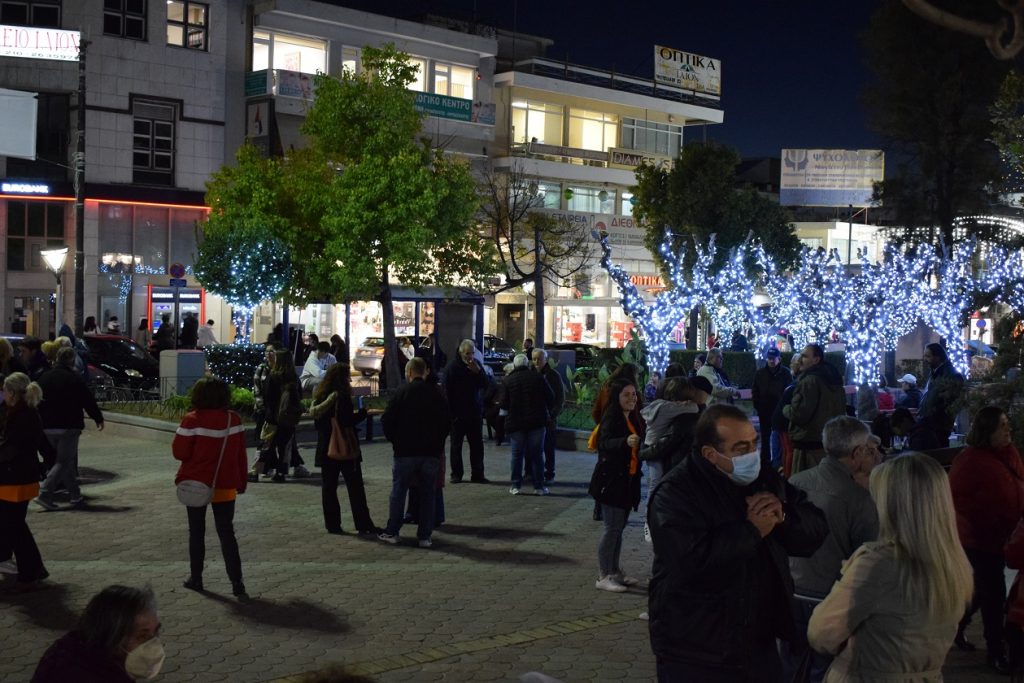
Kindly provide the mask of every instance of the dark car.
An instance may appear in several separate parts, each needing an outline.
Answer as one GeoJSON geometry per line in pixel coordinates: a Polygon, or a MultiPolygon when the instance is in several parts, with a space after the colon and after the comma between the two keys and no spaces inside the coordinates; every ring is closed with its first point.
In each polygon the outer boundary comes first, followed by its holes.
{"type": "Polygon", "coordinates": [[[483,353],[485,365],[491,368],[495,375],[504,375],[504,366],[511,362],[516,353],[514,347],[500,337],[485,334],[483,353]]]}
{"type": "Polygon", "coordinates": [[[574,342],[556,342],[545,344],[545,348],[549,350],[568,351],[575,351],[575,366],[578,368],[585,368],[592,367],[598,362],[600,350],[600,347],[590,344],[574,342]]]}
{"type": "MultiPolygon", "coordinates": [[[[106,395],[114,385],[113,379],[104,371],[93,364],[88,359],[88,350],[79,338],[75,349],[85,364],[87,375],[87,383],[98,400],[105,400],[106,395]]],[[[17,357],[19,348],[26,335],[20,334],[2,334],[0,336],[8,341],[12,346],[17,357]]]]}
{"type": "Polygon", "coordinates": [[[146,350],[127,337],[102,334],[104,335],[88,335],[81,337],[88,350],[88,362],[110,375],[116,385],[145,390],[156,389],[159,379],[159,361],[146,350]]]}

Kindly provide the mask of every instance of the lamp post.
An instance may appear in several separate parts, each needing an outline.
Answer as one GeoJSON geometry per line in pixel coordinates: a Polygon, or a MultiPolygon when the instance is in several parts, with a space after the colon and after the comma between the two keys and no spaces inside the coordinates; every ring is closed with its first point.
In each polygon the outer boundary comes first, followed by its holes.
{"type": "Polygon", "coordinates": [[[56,288],[55,323],[54,329],[55,333],[55,337],[59,335],[61,324],[61,308],[62,304],[61,273],[64,267],[69,249],[65,246],[57,249],[43,250],[40,252],[47,265],[53,272],[56,278],[57,286],[56,288]]]}

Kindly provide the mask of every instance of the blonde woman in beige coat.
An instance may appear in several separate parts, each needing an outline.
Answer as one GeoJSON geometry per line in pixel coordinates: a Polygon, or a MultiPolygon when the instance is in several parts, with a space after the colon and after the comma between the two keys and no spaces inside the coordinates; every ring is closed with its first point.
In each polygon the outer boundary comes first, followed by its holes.
{"type": "Polygon", "coordinates": [[[836,656],[825,678],[826,683],[850,682],[924,683],[942,680],[942,666],[973,588],[972,569],[959,542],[948,478],[940,466],[929,456],[914,453],[891,460],[876,468],[871,474],[870,489],[878,511],[880,526],[879,541],[863,545],[845,564],[841,578],[813,612],[808,629],[808,641],[815,650],[836,656]]]}

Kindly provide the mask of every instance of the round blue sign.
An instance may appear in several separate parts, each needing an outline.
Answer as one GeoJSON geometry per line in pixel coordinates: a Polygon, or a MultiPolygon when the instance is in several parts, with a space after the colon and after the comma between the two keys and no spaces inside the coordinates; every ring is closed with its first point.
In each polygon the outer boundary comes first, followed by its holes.
{"type": "Polygon", "coordinates": [[[169,274],[174,278],[181,278],[185,276],[185,268],[183,264],[179,263],[173,263],[169,269],[169,274]]]}

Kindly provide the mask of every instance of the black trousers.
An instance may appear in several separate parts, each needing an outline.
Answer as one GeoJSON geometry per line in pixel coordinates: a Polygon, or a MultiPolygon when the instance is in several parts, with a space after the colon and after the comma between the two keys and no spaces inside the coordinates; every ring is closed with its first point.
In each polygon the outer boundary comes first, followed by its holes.
{"type": "Polygon", "coordinates": [[[342,530],[341,509],[338,494],[339,475],[343,475],[355,527],[360,532],[376,530],[368,509],[360,461],[356,460],[340,461],[323,456],[321,466],[322,492],[322,505],[325,528],[330,531],[342,530]]]}
{"type": "MultiPolygon", "coordinates": [[[[233,582],[242,582],[242,570],[238,546],[233,527],[233,520],[235,505],[234,500],[212,504],[215,527],[218,535],[228,577],[233,582]]],[[[187,507],[189,534],[189,552],[191,575],[192,579],[202,579],[205,556],[206,505],[202,507],[187,507]]]]}
{"type": "Polygon", "coordinates": [[[0,561],[5,561],[13,555],[16,560],[18,568],[18,582],[31,582],[45,578],[47,574],[40,553],[26,521],[29,501],[19,502],[0,501],[0,561]]]}
{"type": "Polygon", "coordinates": [[[277,473],[283,476],[287,474],[291,459],[293,438],[295,434],[295,428],[278,425],[270,451],[270,462],[274,463],[275,468],[277,473]]]}
{"type": "Polygon", "coordinates": [[[548,420],[546,427],[543,445],[544,459],[544,472],[546,480],[553,480],[555,475],[555,450],[557,435],[557,428],[555,420],[548,420]]]}
{"type": "Polygon", "coordinates": [[[450,475],[452,479],[461,480],[464,475],[464,467],[462,455],[462,445],[464,440],[468,441],[471,472],[471,479],[476,480],[484,478],[484,450],[482,436],[482,419],[479,415],[472,418],[457,417],[453,419],[450,437],[450,475]]]}
{"type": "Polygon", "coordinates": [[[772,429],[771,416],[767,415],[763,416],[759,415],[759,436],[761,443],[761,458],[762,464],[771,462],[771,439],[772,429]]]}
{"type": "Polygon", "coordinates": [[[973,614],[980,609],[983,623],[983,633],[989,655],[999,656],[1005,653],[1003,623],[1006,594],[1004,571],[1005,564],[1003,555],[970,549],[964,549],[974,571],[975,592],[971,604],[960,623],[961,630],[967,627],[973,614]]]}
{"type": "Polygon", "coordinates": [[[672,662],[661,658],[656,658],[657,683],[782,683],[782,667],[775,640],[771,639],[762,643],[751,643],[748,662],[740,662],[728,667],[718,667],[695,663],[672,662]]]}

